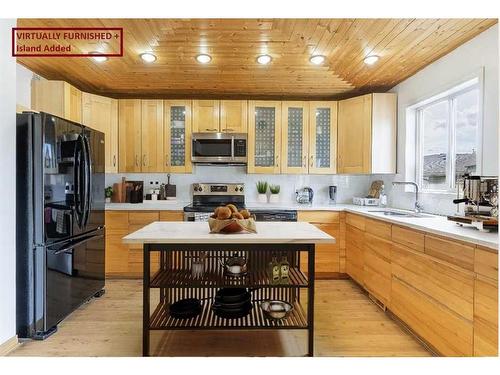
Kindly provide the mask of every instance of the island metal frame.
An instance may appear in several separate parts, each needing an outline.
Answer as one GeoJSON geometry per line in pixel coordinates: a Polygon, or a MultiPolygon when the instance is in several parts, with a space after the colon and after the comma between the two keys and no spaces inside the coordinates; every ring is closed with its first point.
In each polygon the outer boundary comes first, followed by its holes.
{"type": "Polygon", "coordinates": [[[154,330],[220,330],[231,329],[241,330],[258,329],[298,329],[307,330],[307,356],[314,356],[314,293],[315,247],[314,243],[299,244],[295,243],[220,244],[216,243],[204,244],[167,244],[143,243],[143,356],[150,356],[150,333],[154,330]],[[249,288],[252,293],[252,310],[246,317],[231,319],[217,317],[210,307],[218,288],[249,288]],[[182,298],[197,298],[203,301],[201,313],[197,317],[186,319],[177,319],[170,316],[168,311],[169,305],[182,298]],[[288,317],[279,321],[266,318],[258,303],[268,299],[277,299],[284,300],[292,304],[294,308],[288,317]],[[248,275],[240,278],[231,278],[224,275],[220,262],[235,254],[247,257],[248,275]],[[274,253],[279,259],[285,255],[289,263],[289,282],[285,284],[275,284],[269,279],[268,265],[274,253]],[[191,263],[193,259],[198,259],[203,252],[207,255],[204,277],[197,279],[193,277],[191,271],[191,263]],[[151,309],[151,288],[159,288],[159,301],[155,308],[151,309]],[[307,253],[307,276],[301,268],[301,253],[307,253]],[[153,274],[151,268],[151,259],[159,260],[158,268],[153,274]],[[300,291],[306,291],[307,308],[305,312],[302,303],[305,298],[300,291]],[[159,252],[158,258],[151,258],[154,252],[159,252]]]}

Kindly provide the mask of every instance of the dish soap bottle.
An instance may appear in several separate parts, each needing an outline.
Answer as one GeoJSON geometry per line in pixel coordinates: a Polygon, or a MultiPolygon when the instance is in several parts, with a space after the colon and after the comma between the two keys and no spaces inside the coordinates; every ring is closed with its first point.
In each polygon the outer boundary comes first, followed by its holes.
{"type": "Polygon", "coordinates": [[[287,259],[286,252],[282,257],[280,264],[280,283],[283,284],[289,284],[289,269],[290,265],[287,259]]]}
{"type": "Polygon", "coordinates": [[[273,253],[272,255],[272,259],[268,266],[268,271],[270,283],[274,285],[274,284],[278,284],[280,280],[280,265],[277,260],[277,256],[273,253]]]}
{"type": "Polygon", "coordinates": [[[381,190],[379,196],[379,206],[385,208],[387,205],[387,196],[384,189],[385,188],[383,184],[381,187],[381,190]]]}

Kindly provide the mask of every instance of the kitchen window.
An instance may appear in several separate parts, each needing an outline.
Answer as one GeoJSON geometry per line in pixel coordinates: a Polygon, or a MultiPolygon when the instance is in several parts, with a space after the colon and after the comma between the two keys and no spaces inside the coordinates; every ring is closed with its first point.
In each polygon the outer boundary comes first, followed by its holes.
{"type": "Polygon", "coordinates": [[[446,192],[455,191],[457,182],[464,173],[476,174],[479,170],[480,152],[481,99],[479,79],[475,78],[428,100],[419,105],[415,106],[416,142],[416,179],[422,190],[432,192],[446,192]]]}

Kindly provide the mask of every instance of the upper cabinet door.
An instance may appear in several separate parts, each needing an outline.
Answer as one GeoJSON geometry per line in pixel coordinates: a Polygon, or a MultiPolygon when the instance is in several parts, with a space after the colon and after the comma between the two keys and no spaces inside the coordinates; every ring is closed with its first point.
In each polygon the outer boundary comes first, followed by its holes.
{"type": "Polygon", "coordinates": [[[164,153],[163,146],[163,100],[142,100],[141,103],[142,107],[141,114],[142,118],[141,125],[141,138],[142,142],[141,147],[142,151],[141,162],[141,172],[159,172],[163,171],[163,157],[164,153]]]}
{"type": "Polygon", "coordinates": [[[192,126],[191,105],[191,101],[175,100],[166,100],[164,103],[164,167],[165,172],[182,173],[189,173],[192,171],[191,156],[191,130],[192,126]]]}
{"type": "Polygon", "coordinates": [[[33,80],[31,84],[31,103],[32,109],[49,113],[78,123],[82,123],[82,95],[81,91],[64,81],[38,80],[33,80]]]}
{"type": "Polygon", "coordinates": [[[247,133],[247,101],[239,100],[220,100],[220,132],[237,133],[247,133]]]}
{"type": "Polygon", "coordinates": [[[193,124],[192,128],[193,132],[220,132],[219,119],[219,100],[193,100],[193,124]]]}
{"type": "Polygon", "coordinates": [[[371,159],[371,134],[372,100],[372,95],[368,94],[350,99],[339,101],[339,120],[338,118],[339,152],[338,162],[339,164],[339,173],[370,173],[371,159]]]}
{"type": "Polygon", "coordinates": [[[277,101],[249,101],[248,104],[248,165],[248,173],[280,173],[281,133],[281,102],[277,101]]]}
{"type": "Polygon", "coordinates": [[[288,101],[282,103],[282,133],[281,172],[289,174],[308,174],[308,166],[309,110],[309,106],[307,102],[296,102],[288,101]]]}
{"type": "Polygon", "coordinates": [[[141,172],[141,166],[142,134],[141,123],[142,119],[141,112],[142,109],[141,100],[137,99],[119,99],[119,173],[136,172],[141,172]]]}
{"type": "Polygon", "coordinates": [[[87,93],[82,93],[82,123],[86,126],[94,129],[103,132],[105,136],[105,171],[108,173],[118,173],[118,158],[118,100],[87,93]]]}
{"type": "Polygon", "coordinates": [[[319,102],[309,102],[309,152],[308,169],[310,174],[331,174],[336,173],[337,143],[337,102],[319,102]]]}

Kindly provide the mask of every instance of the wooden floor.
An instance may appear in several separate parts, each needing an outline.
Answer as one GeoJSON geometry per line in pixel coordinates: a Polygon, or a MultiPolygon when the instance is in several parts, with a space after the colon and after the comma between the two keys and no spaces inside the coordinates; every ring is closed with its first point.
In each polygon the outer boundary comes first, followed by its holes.
{"type": "MultiPolygon", "coordinates": [[[[350,280],[316,281],[315,348],[315,356],[430,356],[429,352],[384,313],[350,280]]],[[[106,295],[83,306],[60,324],[58,332],[44,341],[26,341],[9,355],[13,356],[141,356],[142,318],[142,280],[107,280],[106,285],[106,295]]],[[[151,355],[177,356],[302,356],[306,351],[306,333],[300,331],[176,331],[174,332],[152,332],[151,355]]]]}

